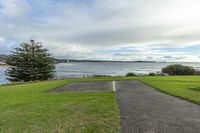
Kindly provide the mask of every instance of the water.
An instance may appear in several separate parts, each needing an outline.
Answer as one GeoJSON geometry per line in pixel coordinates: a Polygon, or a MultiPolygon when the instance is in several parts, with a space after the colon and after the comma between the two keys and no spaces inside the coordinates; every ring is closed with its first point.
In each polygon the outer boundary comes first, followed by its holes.
{"type": "MultiPolygon", "coordinates": [[[[122,76],[129,72],[133,72],[139,74],[147,74],[151,72],[155,72],[159,71],[164,67],[171,64],[181,64],[189,66],[192,66],[197,69],[200,69],[200,63],[164,63],[166,62],[160,63],[116,63],[106,62],[103,62],[99,63],[61,63],[56,65],[56,78],[60,79],[65,78],[82,77],[84,76],[97,74],[100,75],[122,76]]],[[[9,82],[5,79],[6,77],[4,73],[7,68],[8,67],[0,67],[0,84],[6,83],[9,82]]]]}
{"type": "Polygon", "coordinates": [[[8,68],[4,66],[0,66],[0,84],[1,84],[9,82],[6,80],[5,71],[5,70],[8,68]]]}

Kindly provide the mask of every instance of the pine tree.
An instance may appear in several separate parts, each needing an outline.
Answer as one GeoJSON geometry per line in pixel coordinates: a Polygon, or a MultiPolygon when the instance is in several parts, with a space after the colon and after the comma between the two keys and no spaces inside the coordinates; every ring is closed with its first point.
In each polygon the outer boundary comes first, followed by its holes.
{"type": "Polygon", "coordinates": [[[31,40],[30,43],[22,43],[19,48],[15,48],[15,51],[11,51],[11,55],[7,58],[6,63],[10,66],[8,70],[7,68],[6,74],[8,77],[7,79],[11,81],[12,82],[22,82],[40,80],[47,80],[53,78],[55,66],[54,61],[51,54],[48,53],[48,50],[43,48],[41,42],[36,42],[33,40],[31,40]]]}

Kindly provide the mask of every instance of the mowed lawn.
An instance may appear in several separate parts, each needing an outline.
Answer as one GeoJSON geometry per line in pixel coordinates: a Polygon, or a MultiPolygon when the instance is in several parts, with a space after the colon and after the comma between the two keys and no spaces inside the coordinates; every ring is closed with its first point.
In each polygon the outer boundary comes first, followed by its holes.
{"type": "Polygon", "coordinates": [[[63,85],[68,82],[83,81],[113,80],[139,80],[144,83],[149,85],[162,92],[191,101],[195,103],[200,104],[200,76],[170,76],[158,77],[105,77],[99,78],[77,79],[63,80],[32,83],[17,85],[4,86],[0,86],[0,132],[8,133],[13,132],[35,132],[33,133],[40,132],[59,132],[57,133],[68,132],[74,133],[83,132],[95,132],[108,133],[112,132],[115,133],[120,131],[120,118],[118,106],[116,102],[116,94],[113,92],[106,92],[84,93],[68,93],[70,92],[61,93],[47,92],[51,89],[63,85]]]}
{"type": "Polygon", "coordinates": [[[29,133],[33,132],[34,133],[51,133],[59,132],[57,133],[68,132],[74,133],[85,132],[100,132],[104,133],[114,132],[112,133],[118,132],[120,127],[119,120],[119,114],[118,107],[116,103],[116,97],[115,93],[111,92],[84,93],[56,93],[48,92],[51,88],[57,87],[66,83],[66,80],[61,80],[59,81],[51,81],[45,82],[24,84],[20,85],[8,86],[0,86],[0,132],[3,133],[20,132],[29,133]]]}
{"type": "Polygon", "coordinates": [[[147,84],[160,91],[168,94],[174,96],[187,100],[200,105],[200,76],[164,76],[162,77],[153,77],[139,78],[140,81],[147,84]]]}

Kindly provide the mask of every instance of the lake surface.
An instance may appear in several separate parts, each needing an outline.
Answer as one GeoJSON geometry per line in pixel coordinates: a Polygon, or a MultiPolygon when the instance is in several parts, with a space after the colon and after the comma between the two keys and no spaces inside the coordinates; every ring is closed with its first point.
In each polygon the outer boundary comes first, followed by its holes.
{"type": "MultiPolygon", "coordinates": [[[[84,76],[97,74],[102,75],[121,76],[122,76],[129,72],[133,72],[139,74],[147,74],[150,72],[154,72],[159,71],[164,67],[171,64],[181,64],[185,65],[192,66],[197,69],[200,69],[200,63],[167,63],[142,63],[117,63],[105,62],[101,62],[99,63],[64,63],[56,64],[56,73],[55,75],[57,79],[69,78],[78,77],[82,77],[84,76]]],[[[8,81],[6,80],[5,71],[8,68],[4,66],[2,68],[0,65],[0,84],[7,83],[8,81]]]]}

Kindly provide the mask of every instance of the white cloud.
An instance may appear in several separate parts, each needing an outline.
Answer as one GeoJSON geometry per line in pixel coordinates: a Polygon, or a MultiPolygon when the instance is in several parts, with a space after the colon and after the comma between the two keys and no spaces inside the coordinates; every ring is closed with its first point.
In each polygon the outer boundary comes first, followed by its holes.
{"type": "Polygon", "coordinates": [[[188,46],[200,44],[200,13],[200,0],[170,0],[166,1],[154,0],[103,0],[93,0],[86,4],[82,1],[78,1],[34,0],[0,0],[0,36],[4,36],[7,41],[12,40],[10,41],[23,42],[33,38],[33,39],[44,42],[45,47],[49,48],[52,53],[56,56],[63,57],[86,59],[91,58],[95,59],[126,60],[143,60],[147,59],[158,60],[164,60],[163,56],[174,55],[172,60],[186,60],[191,58],[189,54],[186,58],[182,58],[182,53],[169,52],[163,53],[152,49],[157,48],[165,48],[167,47],[180,48],[188,46]],[[101,55],[95,52],[101,49],[114,49],[120,47],[133,47],[140,50],[140,52],[124,56],[124,53],[119,53],[119,55],[101,55]]]}
{"type": "Polygon", "coordinates": [[[5,41],[4,37],[1,37],[0,35],[0,44],[5,42],[5,41]]]}
{"type": "Polygon", "coordinates": [[[24,14],[30,7],[29,6],[26,0],[2,0],[0,1],[1,7],[1,13],[6,16],[9,17],[11,16],[12,17],[24,14]]]}

